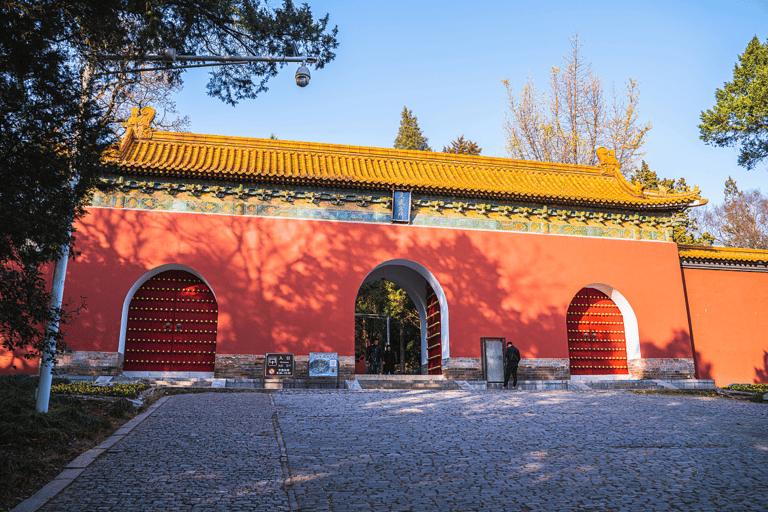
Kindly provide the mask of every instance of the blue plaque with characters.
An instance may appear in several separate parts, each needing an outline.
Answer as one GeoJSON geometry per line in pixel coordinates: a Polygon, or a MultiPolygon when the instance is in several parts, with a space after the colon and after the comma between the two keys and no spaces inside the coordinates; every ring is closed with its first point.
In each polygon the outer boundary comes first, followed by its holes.
{"type": "Polygon", "coordinates": [[[411,192],[406,190],[396,190],[393,192],[392,213],[392,222],[410,223],[411,201],[411,192]]]}

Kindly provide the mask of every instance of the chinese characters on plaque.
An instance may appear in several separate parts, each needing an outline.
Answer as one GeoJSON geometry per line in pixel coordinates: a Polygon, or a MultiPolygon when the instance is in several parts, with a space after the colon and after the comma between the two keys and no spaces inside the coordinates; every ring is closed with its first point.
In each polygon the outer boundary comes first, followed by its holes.
{"type": "Polygon", "coordinates": [[[394,190],[393,194],[392,209],[392,221],[402,223],[410,223],[411,201],[411,192],[406,190],[394,190]]]}

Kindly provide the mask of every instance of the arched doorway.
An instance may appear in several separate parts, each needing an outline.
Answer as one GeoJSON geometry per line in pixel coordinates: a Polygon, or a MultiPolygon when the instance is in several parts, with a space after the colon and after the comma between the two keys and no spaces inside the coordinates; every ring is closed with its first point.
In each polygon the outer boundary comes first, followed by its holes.
{"type": "Polygon", "coordinates": [[[609,294],[609,290],[600,290],[595,287],[587,286],[579,291],[570,303],[567,313],[567,324],[570,370],[571,376],[591,376],[628,375],[628,360],[627,341],[624,315],[619,307],[609,294]]]}
{"type": "MultiPolygon", "coordinates": [[[[447,302],[441,286],[434,276],[423,266],[413,261],[402,259],[386,261],[374,268],[366,277],[361,285],[377,280],[385,280],[393,283],[406,292],[414,304],[419,316],[420,323],[421,367],[424,373],[431,375],[442,375],[442,361],[450,357],[449,330],[448,326],[449,319],[447,302]]],[[[356,365],[356,372],[361,371],[362,365],[356,365]]]]}
{"type": "Polygon", "coordinates": [[[123,372],[129,374],[134,372],[191,373],[213,373],[215,364],[218,310],[216,299],[209,287],[198,277],[183,269],[164,270],[143,282],[131,297],[124,328],[124,357],[123,372]]]}

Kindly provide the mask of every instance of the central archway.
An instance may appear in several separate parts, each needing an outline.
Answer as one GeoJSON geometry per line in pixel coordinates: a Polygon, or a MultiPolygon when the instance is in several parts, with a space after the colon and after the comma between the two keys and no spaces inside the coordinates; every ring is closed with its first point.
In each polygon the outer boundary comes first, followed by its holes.
{"type": "Polygon", "coordinates": [[[449,321],[449,314],[446,297],[440,284],[431,272],[421,265],[410,260],[402,259],[394,259],[379,264],[366,276],[361,285],[382,279],[392,282],[406,292],[413,302],[419,315],[420,321],[421,355],[421,366],[428,369],[427,373],[431,375],[440,375],[442,371],[442,361],[450,357],[449,321]]]}

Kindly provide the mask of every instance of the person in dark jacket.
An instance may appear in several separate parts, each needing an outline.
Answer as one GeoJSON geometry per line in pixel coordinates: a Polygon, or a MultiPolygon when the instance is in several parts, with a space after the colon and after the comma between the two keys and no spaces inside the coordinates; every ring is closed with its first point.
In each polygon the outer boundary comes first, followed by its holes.
{"type": "Polygon", "coordinates": [[[517,379],[518,365],[521,358],[519,350],[515,347],[511,341],[507,343],[507,348],[505,352],[505,379],[503,388],[507,389],[510,376],[513,377],[512,389],[515,389],[517,384],[517,379]]]}
{"type": "Polygon", "coordinates": [[[368,351],[369,373],[376,374],[380,373],[382,358],[383,355],[382,350],[377,339],[373,339],[373,344],[369,346],[368,351]]]}
{"type": "Polygon", "coordinates": [[[396,353],[392,350],[390,345],[387,345],[384,352],[383,357],[383,374],[388,375],[394,374],[396,362],[396,353]]]}

